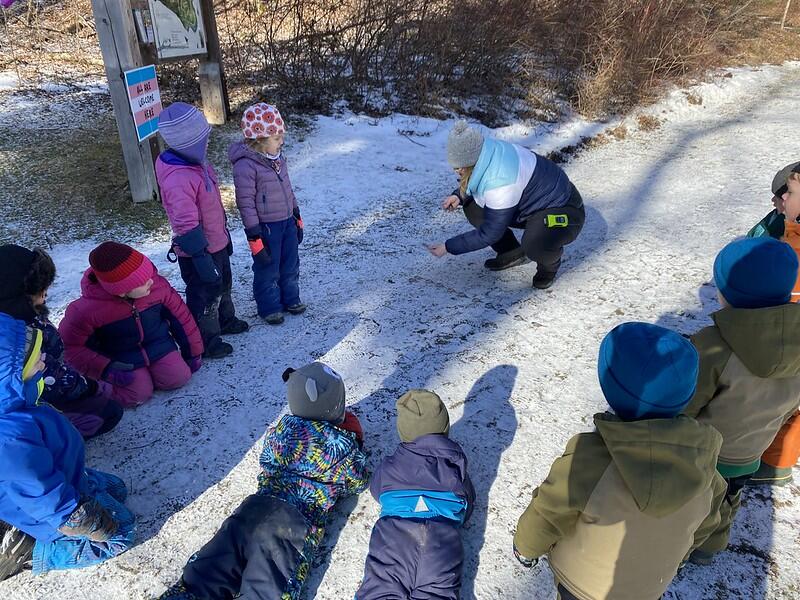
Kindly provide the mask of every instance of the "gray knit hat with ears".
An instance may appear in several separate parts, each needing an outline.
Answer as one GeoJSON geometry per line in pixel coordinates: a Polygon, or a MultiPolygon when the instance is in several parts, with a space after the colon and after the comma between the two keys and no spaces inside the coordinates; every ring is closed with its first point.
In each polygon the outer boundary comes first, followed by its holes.
{"type": "Polygon", "coordinates": [[[464,120],[458,120],[455,123],[448,137],[447,148],[447,159],[450,165],[454,168],[458,168],[474,166],[478,161],[483,144],[484,139],[482,133],[476,128],[472,127],[464,120]]]}
{"type": "Polygon", "coordinates": [[[297,369],[287,369],[283,374],[283,379],[287,384],[287,397],[291,413],[295,416],[311,420],[326,421],[337,424],[343,420],[345,413],[345,387],[341,376],[326,364],[319,362],[314,362],[297,369]]]}

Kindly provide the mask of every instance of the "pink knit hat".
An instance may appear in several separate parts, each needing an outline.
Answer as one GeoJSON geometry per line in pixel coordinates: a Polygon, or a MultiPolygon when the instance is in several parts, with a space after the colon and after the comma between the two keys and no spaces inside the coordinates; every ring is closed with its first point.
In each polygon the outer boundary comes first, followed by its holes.
{"type": "Polygon", "coordinates": [[[252,105],[245,110],[241,122],[241,127],[244,137],[250,139],[255,139],[264,138],[286,132],[285,124],[277,108],[271,105],[262,102],[252,105]]]}
{"type": "Polygon", "coordinates": [[[128,245],[111,241],[107,241],[96,247],[89,255],[89,262],[98,281],[104,290],[113,295],[123,295],[145,284],[154,274],[154,266],[148,258],[128,245]]]}

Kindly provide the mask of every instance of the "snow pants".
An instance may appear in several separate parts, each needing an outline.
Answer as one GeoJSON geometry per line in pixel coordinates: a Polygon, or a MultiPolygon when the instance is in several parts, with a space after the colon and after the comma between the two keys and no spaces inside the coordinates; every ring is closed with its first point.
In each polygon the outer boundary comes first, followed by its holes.
{"type": "Polygon", "coordinates": [[[75,537],[61,536],[50,542],[36,542],[33,548],[32,565],[34,575],[53,570],[80,568],[101,563],[128,550],[133,544],[135,533],[135,517],[123,503],[127,496],[127,490],[122,480],[116,476],[93,470],[87,468],[88,488],[84,493],[95,498],[111,514],[118,524],[118,530],[112,538],[105,542],[95,542],[83,537],[75,537]]]}
{"type": "Polygon", "coordinates": [[[72,400],[63,399],[53,395],[48,398],[48,403],[61,412],[68,418],[86,440],[106,433],[114,428],[119,422],[123,415],[123,408],[116,400],[112,399],[114,392],[112,386],[104,381],[98,381],[99,388],[96,394],[72,400]]]}
{"type": "Polygon", "coordinates": [[[288,307],[300,303],[299,282],[299,247],[297,226],[294,217],[281,221],[261,224],[263,241],[268,247],[272,260],[265,264],[254,259],[253,268],[254,275],[253,290],[259,316],[263,317],[275,313],[280,313],[288,307]]]}
{"type": "Polygon", "coordinates": [[[186,304],[195,319],[203,339],[204,347],[208,349],[219,342],[221,330],[229,323],[236,319],[235,310],[231,296],[232,284],[232,274],[230,262],[230,246],[217,252],[210,254],[221,276],[219,283],[210,284],[203,282],[190,257],[179,257],[178,261],[182,278],[186,286],[186,304]]]}
{"type": "Polygon", "coordinates": [[[274,497],[256,494],[247,497],[231,516],[227,518],[212,539],[188,562],[183,571],[182,584],[188,594],[205,599],[230,599],[239,595],[245,600],[281,600],[297,598],[310,565],[306,536],[311,528],[296,507],[274,497]]]}
{"type": "Polygon", "coordinates": [[[133,381],[125,386],[114,386],[112,393],[113,397],[126,408],[134,408],[148,401],[152,396],[154,390],[171,390],[180,388],[191,379],[191,371],[180,352],[176,350],[147,366],[132,371],[133,381]]]}
{"type": "Polygon", "coordinates": [[[800,458],[800,410],[787,421],[779,431],[772,443],[761,457],[761,466],[752,479],[753,484],[771,482],[792,481],[792,469],[797,463],[800,458]]]}
{"type": "Polygon", "coordinates": [[[356,595],[356,600],[459,600],[464,556],[462,541],[458,525],[449,521],[426,519],[411,519],[392,517],[382,517],[375,525],[371,536],[363,581],[356,595]]]}
{"type": "MultiPolygon", "coordinates": [[[[521,244],[526,256],[537,264],[538,269],[543,272],[557,272],[565,246],[574,241],[582,230],[585,220],[585,210],[581,196],[574,184],[571,184],[571,193],[569,201],[564,206],[536,211],[523,221],[512,223],[511,228],[524,229],[521,244]],[[568,223],[567,227],[548,227],[548,215],[567,215],[568,223]]],[[[501,239],[490,247],[500,255],[516,250],[521,246],[511,229],[507,229],[501,239]]],[[[473,201],[464,206],[464,213],[471,225],[476,228],[480,227],[484,220],[483,209],[473,201]]]]}

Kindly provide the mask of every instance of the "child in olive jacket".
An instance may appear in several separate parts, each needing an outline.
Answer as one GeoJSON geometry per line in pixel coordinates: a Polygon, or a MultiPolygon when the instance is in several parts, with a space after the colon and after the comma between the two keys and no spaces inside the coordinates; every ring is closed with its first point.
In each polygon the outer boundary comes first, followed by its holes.
{"type": "Polygon", "coordinates": [[[691,338],[701,357],[697,391],[684,413],[718,430],[723,438],[718,469],[728,483],[727,500],[723,506],[721,526],[692,557],[694,562],[707,563],[713,554],[726,548],[731,524],[740,502],[742,488],[760,467],[760,458],[773,441],[780,428],[794,415],[800,403],[800,306],[791,302],[791,293],[798,274],[798,257],[788,244],[766,237],[742,239],[728,244],[718,255],[714,264],[714,276],[723,308],[711,315],[714,325],[705,328],[691,338]]]}
{"type": "Polygon", "coordinates": [[[726,485],[715,469],[722,436],[711,427],[679,413],[693,396],[698,368],[698,356],[688,339],[658,326],[642,323],[625,323],[612,330],[602,342],[597,365],[601,389],[615,414],[601,413],[594,415],[595,431],[579,434],[570,440],[563,455],[554,462],[547,478],[533,493],[533,499],[519,521],[514,540],[514,553],[523,565],[532,566],[540,555],[548,554],[560,600],[654,600],[661,597],[684,559],[716,528],[726,485]]]}

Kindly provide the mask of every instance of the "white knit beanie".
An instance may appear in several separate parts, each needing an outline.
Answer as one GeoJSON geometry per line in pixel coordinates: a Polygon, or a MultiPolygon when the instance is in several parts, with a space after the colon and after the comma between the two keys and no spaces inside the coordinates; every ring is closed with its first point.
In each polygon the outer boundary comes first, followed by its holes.
{"type": "Polygon", "coordinates": [[[480,131],[476,128],[470,127],[468,123],[464,120],[458,120],[454,125],[448,137],[447,152],[447,158],[450,165],[454,168],[458,168],[474,166],[478,162],[484,139],[480,131]]]}

